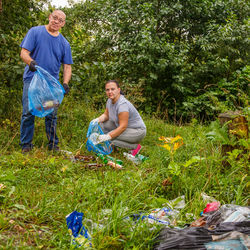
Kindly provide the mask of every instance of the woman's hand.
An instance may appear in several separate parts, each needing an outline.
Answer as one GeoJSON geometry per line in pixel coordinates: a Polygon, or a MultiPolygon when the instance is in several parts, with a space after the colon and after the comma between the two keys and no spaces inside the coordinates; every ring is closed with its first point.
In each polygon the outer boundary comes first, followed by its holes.
{"type": "Polygon", "coordinates": [[[99,118],[96,118],[91,121],[93,124],[98,123],[99,123],[99,118]]]}
{"type": "Polygon", "coordinates": [[[111,136],[109,134],[105,134],[103,135],[99,135],[96,140],[97,145],[98,144],[106,141],[111,140],[111,136]]]}

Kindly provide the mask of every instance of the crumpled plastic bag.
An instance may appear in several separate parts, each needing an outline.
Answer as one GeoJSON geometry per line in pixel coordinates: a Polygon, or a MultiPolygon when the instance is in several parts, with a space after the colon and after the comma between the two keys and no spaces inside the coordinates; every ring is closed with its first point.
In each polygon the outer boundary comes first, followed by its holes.
{"type": "Polygon", "coordinates": [[[87,135],[88,140],[87,138],[86,146],[87,150],[91,152],[92,151],[98,154],[99,153],[106,155],[110,154],[112,151],[112,146],[109,140],[98,144],[96,144],[96,140],[98,136],[104,134],[101,128],[98,123],[91,121],[88,128],[87,135]]]}
{"type": "Polygon", "coordinates": [[[61,103],[63,99],[65,91],[63,87],[58,80],[51,75],[44,69],[36,65],[36,70],[30,84],[28,91],[29,111],[32,115],[39,117],[44,117],[53,112],[61,103]]]}
{"type": "Polygon", "coordinates": [[[73,212],[66,216],[66,221],[68,229],[69,232],[72,238],[72,244],[76,246],[77,247],[83,247],[81,246],[87,247],[91,247],[92,245],[91,241],[91,237],[87,229],[83,226],[82,221],[84,214],[80,212],[74,211],[73,212]]]}
{"type": "Polygon", "coordinates": [[[191,227],[199,227],[204,226],[208,228],[212,227],[220,223],[225,222],[240,222],[244,221],[249,220],[250,216],[250,208],[232,204],[227,204],[223,205],[217,210],[205,213],[203,213],[202,217],[191,223],[191,227]]]}
{"type": "MultiPolygon", "coordinates": [[[[208,245],[209,248],[206,247],[206,243],[214,242],[214,240],[218,241],[218,237],[213,237],[217,235],[222,235],[226,233],[233,232],[239,232],[249,236],[250,232],[250,221],[244,221],[242,222],[227,222],[219,224],[212,230],[210,230],[204,227],[189,227],[182,229],[173,229],[165,227],[166,228],[162,229],[159,235],[155,241],[156,243],[154,248],[155,250],[176,249],[219,249],[236,249],[234,248],[210,248],[211,244],[208,245]]],[[[223,243],[229,245],[229,241],[225,241],[227,242],[223,243]]],[[[243,249],[248,249],[245,244],[243,249]]],[[[242,240],[240,244],[244,244],[242,240]]],[[[235,237],[232,238],[235,239],[235,237]]]]}
{"type": "Polygon", "coordinates": [[[163,204],[164,206],[165,207],[153,209],[150,213],[147,213],[133,214],[128,217],[124,219],[128,219],[132,218],[134,222],[142,221],[154,225],[158,224],[159,225],[161,224],[167,226],[174,226],[175,222],[179,215],[181,210],[185,207],[185,195],[176,198],[176,199],[168,201],[167,203],[163,204]]]}

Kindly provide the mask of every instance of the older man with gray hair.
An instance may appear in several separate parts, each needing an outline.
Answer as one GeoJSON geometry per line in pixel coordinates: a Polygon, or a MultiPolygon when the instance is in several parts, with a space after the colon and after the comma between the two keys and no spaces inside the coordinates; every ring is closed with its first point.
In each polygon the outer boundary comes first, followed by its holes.
{"type": "MultiPolygon", "coordinates": [[[[25,153],[29,152],[33,147],[32,142],[34,131],[34,116],[29,112],[28,105],[28,89],[32,78],[36,69],[35,65],[37,65],[48,71],[53,76],[57,79],[59,79],[59,75],[61,64],[63,64],[63,86],[65,90],[65,94],[68,94],[69,90],[68,84],[71,78],[71,65],[73,62],[71,52],[71,48],[68,42],[59,31],[65,24],[66,16],[64,12],[60,10],[54,10],[49,16],[49,23],[45,25],[33,27],[30,29],[21,43],[21,52],[20,54],[21,58],[26,64],[23,76],[23,96],[22,101],[23,109],[21,121],[20,145],[22,146],[22,152],[25,153]]],[[[48,141],[48,150],[59,150],[58,144],[59,140],[56,134],[57,114],[56,108],[53,112],[45,117],[45,124],[48,141]]]]}

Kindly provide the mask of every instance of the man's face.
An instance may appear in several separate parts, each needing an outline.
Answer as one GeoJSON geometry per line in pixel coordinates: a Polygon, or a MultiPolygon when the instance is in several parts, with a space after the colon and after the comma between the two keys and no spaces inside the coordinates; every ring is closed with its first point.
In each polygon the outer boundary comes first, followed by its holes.
{"type": "Polygon", "coordinates": [[[66,18],[65,14],[61,11],[54,11],[51,15],[50,13],[49,20],[49,25],[50,29],[54,31],[58,31],[64,26],[65,22],[65,18],[66,18]]]}

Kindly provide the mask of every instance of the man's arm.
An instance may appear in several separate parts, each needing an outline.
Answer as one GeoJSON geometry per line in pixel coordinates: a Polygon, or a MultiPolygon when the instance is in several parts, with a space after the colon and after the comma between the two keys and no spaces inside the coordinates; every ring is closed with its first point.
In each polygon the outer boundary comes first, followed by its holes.
{"type": "Polygon", "coordinates": [[[30,57],[30,51],[26,50],[28,49],[22,48],[20,54],[20,56],[24,63],[26,63],[26,64],[30,65],[30,62],[34,60],[30,57]]]}
{"type": "Polygon", "coordinates": [[[68,84],[71,78],[72,72],[71,65],[69,64],[64,64],[63,69],[63,83],[68,84]]]}

